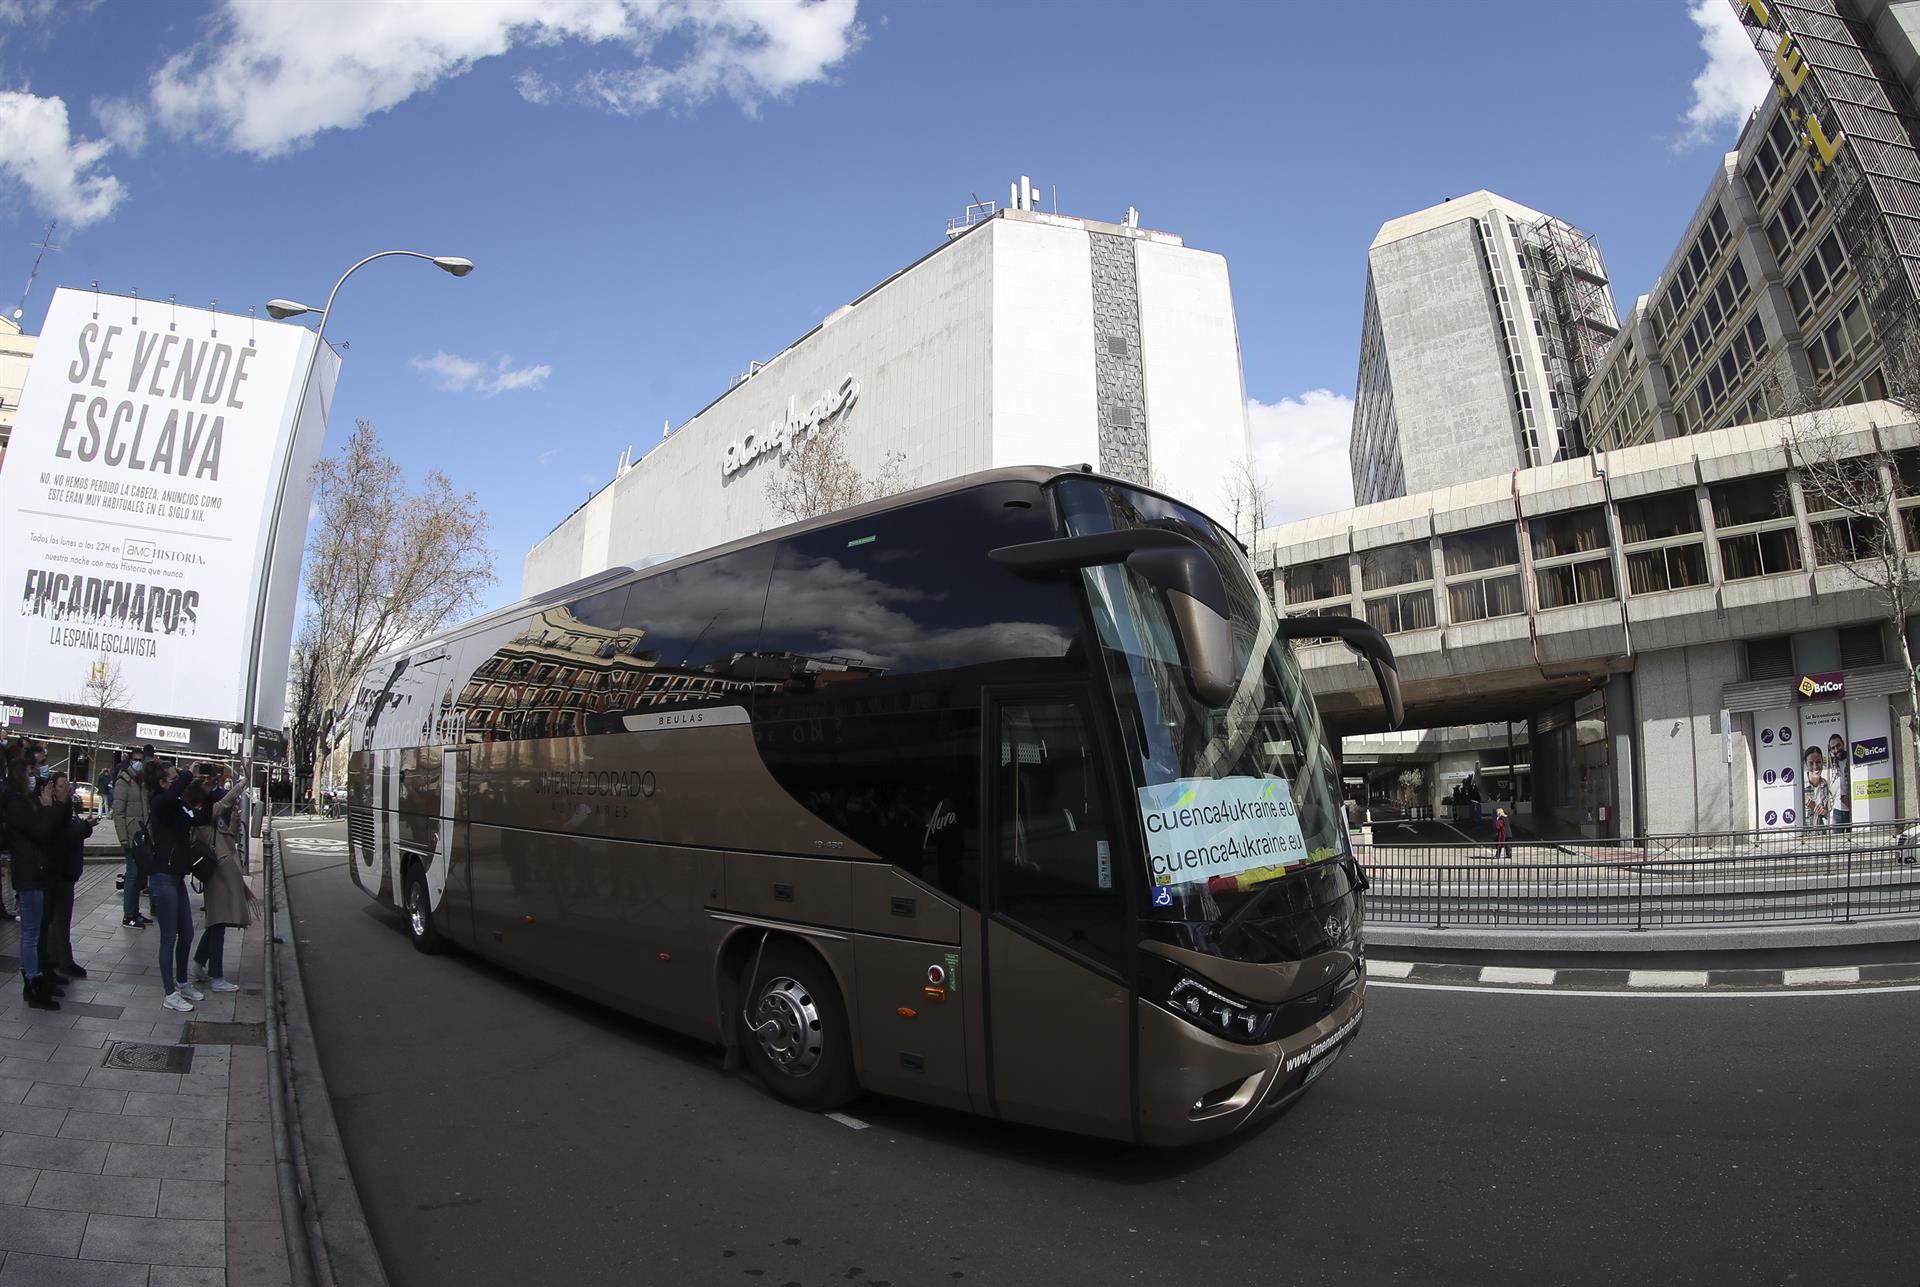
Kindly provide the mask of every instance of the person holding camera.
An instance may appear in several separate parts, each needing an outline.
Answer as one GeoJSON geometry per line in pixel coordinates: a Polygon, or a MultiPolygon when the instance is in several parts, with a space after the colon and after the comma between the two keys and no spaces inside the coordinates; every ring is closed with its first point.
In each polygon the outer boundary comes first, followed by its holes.
{"type": "Polygon", "coordinates": [[[164,992],[163,1005],[170,1010],[189,1013],[204,996],[188,979],[189,956],[193,939],[193,916],[185,881],[193,869],[193,828],[206,820],[206,789],[203,781],[170,765],[157,774],[158,791],[150,799],[148,825],[153,847],[152,867],[148,879],[157,920],[160,927],[160,966],[164,992]]]}
{"type": "Polygon", "coordinates": [[[50,798],[51,776],[43,783],[30,769],[28,760],[21,758],[10,763],[7,776],[6,820],[10,843],[10,873],[19,902],[20,933],[19,952],[23,977],[23,998],[29,1009],[60,1010],[56,995],[64,990],[42,970],[39,941],[43,921],[46,886],[59,822],[50,798]]]}
{"type": "Polygon", "coordinates": [[[74,795],[74,782],[65,773],[53,772],[46,781],[46,802],[55,814],[50,848],[38,949],[42,974],[52,980],[87,977],[87,971],[74,959],[71,932],[76,885],[84,871],[84,845],[96,824],[78,817],[80,806],[74,795]]]}

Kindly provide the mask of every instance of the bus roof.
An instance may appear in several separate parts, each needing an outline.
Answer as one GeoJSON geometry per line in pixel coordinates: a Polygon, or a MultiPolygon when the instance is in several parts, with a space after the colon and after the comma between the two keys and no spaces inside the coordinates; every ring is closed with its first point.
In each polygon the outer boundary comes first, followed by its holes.
{"type": "Polygon", "coordinates": [[[1064,476],[1084,477],[1115,483],[1181,504],[1187,503],[1149,486],[1096,472],[1090,464],[1075,466],[1005,466],[950,478],[829,513],[768,529],[642,568],[619,564],[441,630],[371,659],[369,667],[404,656],[411,656],[491,624],[625,583],[635,582],[726,554],[981,486],[1004,482],[1028,482],[1042,486],[1064,476]]]}

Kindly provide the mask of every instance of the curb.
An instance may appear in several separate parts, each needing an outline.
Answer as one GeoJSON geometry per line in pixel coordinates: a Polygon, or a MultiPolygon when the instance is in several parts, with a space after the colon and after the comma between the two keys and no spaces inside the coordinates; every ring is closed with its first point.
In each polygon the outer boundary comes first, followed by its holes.
{"type": "Polygon", "coordinates": [[[306,1002],[289,891],[276,837],[271,862],[279,874],[278,889],[286,926],[268,945],[278,971],[277,1010],[285,1030],[280,1052],[286,1096],[292,1111],[287,1126],[293,1139],[306,1237],[319,1280],[343,1287],[390,1287],[371,1234],[335,1119],[306,1002]]]}
{"type": "Polygon", "coordinates": [[[1760,950],[1920,941],[1920,918],[1907,918],[1846,922],[1811,922],[1806,924],[1682,929],[1512,929],[1489,926],[1464,926],[1447,929],[1367,921],[1365,936],[1370,946],[1452,950],[1594,953],[1760,950]]]}
{"type": "Polygon", "coordinates": [[[1617,989],[1623,992],[1651,989],[1750,990],[1857,988],[1866,992],[1878,987],[1920,983],[1920,962],[1775,968],[1645,969],[1479,965],[1421,963],[1370,958],[1367,963],[1368,981],[1535,988],[1544,992],[1556,988],[1617,989]]]}

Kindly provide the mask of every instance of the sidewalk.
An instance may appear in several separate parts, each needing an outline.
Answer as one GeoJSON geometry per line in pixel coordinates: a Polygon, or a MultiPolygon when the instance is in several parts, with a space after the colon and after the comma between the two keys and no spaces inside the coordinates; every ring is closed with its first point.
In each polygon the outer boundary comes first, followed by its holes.
{"type": "MultiPolygon", "coordinates": [[[[243,934],[227,931],[226,972],[242,991],[208,996],[188,1015],[161,1007],[158,928],[123,928],[115,864],[89,862],[76,892],[74,950],[91,977],[69,982],[58,1013],[29,1010],[20,995],[18,922],[0,923],[0,1287],[54,1287],[67,1284],[266,1287],[290,1282],[269,1117],[262,915],[243,934]]],[[[202,915],[195,895],[196,934],[202,915]]]]}

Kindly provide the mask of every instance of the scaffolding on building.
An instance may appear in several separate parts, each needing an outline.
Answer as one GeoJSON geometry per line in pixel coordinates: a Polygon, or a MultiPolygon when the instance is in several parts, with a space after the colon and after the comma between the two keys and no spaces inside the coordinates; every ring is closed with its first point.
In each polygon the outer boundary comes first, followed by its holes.
{"type": "Polygon", "coordinates": [[[1550,303],[1545,312],[1546,347],[1563,409],[1576,410],[1619,329],[1603,261],[1591,236],[1567,222],[1546,215],[1528,229],[1527,269],[1537,296],[1550,303]]]}

